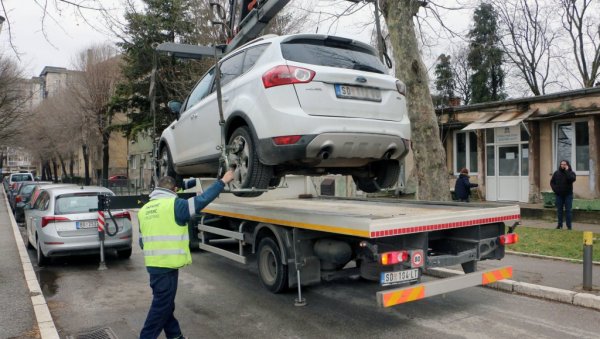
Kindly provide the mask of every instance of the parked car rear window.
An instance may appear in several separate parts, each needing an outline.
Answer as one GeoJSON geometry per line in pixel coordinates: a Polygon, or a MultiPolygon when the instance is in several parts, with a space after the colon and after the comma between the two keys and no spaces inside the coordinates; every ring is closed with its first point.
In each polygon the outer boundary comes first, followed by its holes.
{"type": "Polygon", "coordinates": [[[93,211],[97,211],[98,203],[98,193],[88,193],[84,194],[67,194],[61,195],[56,198],[55,207],[55,215],[66,214],[85,213],[93,211]]]}
{"type": "Polygon", "coordinates": [[[31,181],[33,180],[33,177],[29,174],[14,174],[16,175],[12,175],[11,180],[12,182],[31,181]]]}
{"type": "Polygon", "coordinates": [[[21,188],[20,193],[23,194],[30,194],[34,189],[36,185],[35,184],[33,185],[25,185],[21,188]]]}
{"type": "Polygon", "coordinates": [[[359,70],[385,74],[386,70],[384,65],[380,61],[371,51],[351,44],[338,41],[311,39],[297,39],[280,44],[284,59],[292,61],[323,66],[359,70]]]}

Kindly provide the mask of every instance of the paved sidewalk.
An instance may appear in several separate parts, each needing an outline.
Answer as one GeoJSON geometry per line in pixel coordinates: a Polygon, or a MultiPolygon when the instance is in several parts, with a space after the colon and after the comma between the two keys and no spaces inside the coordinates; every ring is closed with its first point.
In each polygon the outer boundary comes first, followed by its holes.
{"type": "Polygon", "coordinates": [[[3,191],[0,196],[0,301],[0,332],[2,337],[7,338],[17,337],[22,338],[36,338],[39,334],[30,294],[25,278],[23,268],[14,235],[13,227],[10,220],[5,202],[5,194],[3,191]]]}
{"type": "Polygon", "coordinates": [[[13,217],[4,191],[0,189],[0,301],[0,338],[29,338],[58,339],[59,337],[39,284],[21,235],[20,231],[13,217]]]}
{"type": "MultiPolygon", "coordinates": [[[[555,222],[551,222],[543,220],[522,219],[521,226],[528,227],[542,228],[553,229],[556,227],[557,223],[555,222]]],[[[600,224],[590,224],[573,222],[572,226],[574,230],[583,231],[589,231],[600,234],[600,224]]],[[[567,232],[565,224],[563,225],[563,230],[567,232]]],[[[599,217],[600,219],[600,212],[599,217]]]]}

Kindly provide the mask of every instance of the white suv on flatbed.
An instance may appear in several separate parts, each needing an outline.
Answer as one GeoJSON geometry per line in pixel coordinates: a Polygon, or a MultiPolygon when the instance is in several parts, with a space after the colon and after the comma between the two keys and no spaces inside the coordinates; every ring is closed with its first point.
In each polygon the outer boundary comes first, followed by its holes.
{"type": "MultiPolygon", "coordinates": [[[[332,174],[352,175],[359,189],[370,192],[396,184],[399,171],[399,161],[409,151],[410,125],[406,108],[405,87],[401,81],[387,74],[385,66],[379,61],[376,51],[369,45],[349,39],[324,35],[298,34],[294,35],[259,38],[230,53],[220,61],[222,99],[227,143],[234,148],[229,160],[237,165],[235,187],[262,189],[277,185],[281,177],[287,174],[313,175],[332,174]]],[[[160,175],[183,176],[215,176],[218,172],[220,152],[218,148],[221,139],[214,67],[202,77],[183,104],[172,102],[168,103],[178,117],[161,135],[158,152],[161,160],[160,175]]],[[[240,196],[257,196],[259,192],[243,192],[240,196]]]]}

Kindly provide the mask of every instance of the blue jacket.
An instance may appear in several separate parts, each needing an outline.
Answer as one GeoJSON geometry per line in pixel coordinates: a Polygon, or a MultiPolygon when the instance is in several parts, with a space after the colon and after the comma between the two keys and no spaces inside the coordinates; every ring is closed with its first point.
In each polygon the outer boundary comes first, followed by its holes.
{"type": "Polygon", "coordinates": [[[479,185],[477,184],[471,184],[469,180],[469,176],[461,173],[457,179],[455,184],[455,188],[454,191],[457,198],[457,199],[462,200],[468,200],[469,197],[471,193],[470,189],[473,187],[477,187],[479,185]]]}

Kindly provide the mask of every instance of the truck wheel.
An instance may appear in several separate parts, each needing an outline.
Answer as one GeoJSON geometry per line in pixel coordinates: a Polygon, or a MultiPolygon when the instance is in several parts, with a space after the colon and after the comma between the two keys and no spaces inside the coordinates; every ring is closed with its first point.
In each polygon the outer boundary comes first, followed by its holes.
{"type": "Polygon", "coordinates": [[[259,274],[263,285],[270,291],[274,293],[279,293],[288,288],[288,266],[283,264],[281,261],[281,251],[275,240],[272,238],[267,237],[262,239],[259,244],[257,261],[259,274]]]}
{"type": "Polygon", "coordinates": [[[462,267],[465,274],[472,273],[476,271],[477,271],[477,261],[475,260],[471,260],[473,261],[466,262],[461,264],[462,267]]]}
{"type": "Polygon", "coordinates": [[[40,244],[40,241],[38,236],[37,241],[37,251],[36,249],[37,255],[37,259],[38,267],[42,267],[47,265],[49,261],[49,258],[43,254],[40,244]]]}
{"type": "MultiPolygon", "coordinates": [[[[230,153],[231,163],[236,165],[235,178],[232,182],[233,188],[246,188],[267,189],[270,181],[273,175],[273,170],[271,166],[263,165],[260,161],[250,132],[247,126],[241,126],[234,131],[229,140],[229,145],[233,150],[231,155],[230,153]]],[[[233,194],[240,197],[255,197],[260,195],[264,192],[241,192],[233,194]]]]}
{"type": "Polygon", "coordinates": [[[369,165],[370,169],[366,176],[353,176],[355,183],[360,190],[366,193],[373,193],[379,190],[377,186],[382,189],[389,188],[396,184],[400,171],[399,161],[394,160],[380,160],[369,165]]]}

